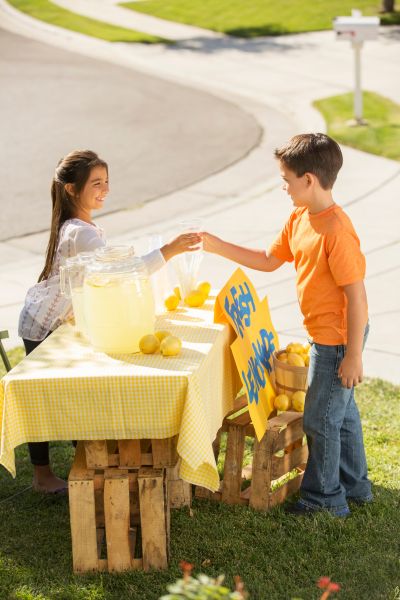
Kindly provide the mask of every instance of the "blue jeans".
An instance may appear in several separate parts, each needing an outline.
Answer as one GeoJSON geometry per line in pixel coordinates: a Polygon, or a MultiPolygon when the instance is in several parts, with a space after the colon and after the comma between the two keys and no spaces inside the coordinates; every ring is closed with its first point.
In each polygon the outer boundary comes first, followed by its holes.
{"type": "MultiPolygon", "coordinates": [[[[345,345],[331,346],[313,343],[310,352],[310,361],[308,383],[304,412],[304,430],[307,436],[309,456],[300,491],[301,503],[312,509],[326,509],[338,515],[344,515],[349,512],[347,500],[352,499],[360,502],[372,500],[371,484],[368,478],[366,461],[360,417],[354,398],[354,388],[350,389],[343,387],[338,376],[338,369],[344,357],[346,349],[345,345]]],[[[364,338],[364,345],[368,334],[369,326],[367,325],[364,338]]]]}

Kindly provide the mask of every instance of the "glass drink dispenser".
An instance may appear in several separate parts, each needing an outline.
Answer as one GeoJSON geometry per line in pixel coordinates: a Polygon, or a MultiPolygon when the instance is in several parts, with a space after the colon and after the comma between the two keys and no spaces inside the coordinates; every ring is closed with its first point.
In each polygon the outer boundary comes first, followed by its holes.
{"type": "Polygon", "coordinates": [[[154,332],[155,320],[154,301],[149,276],[145,265],[142,259],[135,257],[133,248],[128,246],[106,246],[95,251],[95,260],[86,265],[83,296],[84,310],[89,340],[96,350],[111,353],[132,353],[139,352],[139,341],[142,336],[154,332]]]}

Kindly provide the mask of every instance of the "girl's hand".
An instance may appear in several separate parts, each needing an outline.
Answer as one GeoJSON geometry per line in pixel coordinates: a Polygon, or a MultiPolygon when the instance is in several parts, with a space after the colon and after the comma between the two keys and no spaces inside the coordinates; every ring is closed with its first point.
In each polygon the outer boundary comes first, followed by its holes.
{"type": "Polygon", "coordinates": [[[199,250],[199,246],[202,242],[202,238],[201,234],[197,233],[184,233],[175,238],[170,242],[164,245],[160,250],[163,256],[166,261],[179,254],[185,252],[191,252],[199,250]]]}

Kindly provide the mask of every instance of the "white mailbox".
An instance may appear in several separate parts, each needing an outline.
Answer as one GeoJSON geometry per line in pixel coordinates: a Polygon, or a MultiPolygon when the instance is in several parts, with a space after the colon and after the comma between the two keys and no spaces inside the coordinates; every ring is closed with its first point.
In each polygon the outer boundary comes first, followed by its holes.
{"type": "Polygon", "coordinates": [[[333,27],[336,34],[336,39],[341,40],[350,41],[354,52],[354,74],[355,78],[354,95],[354,120],[351,124],[360,125],[365,125],[363,118],[363,103],[361,85],[361,51],[364,41],[373,40],[378,37],[380,20],[379,17],[368,17],[362,16],[361,11],[353,9],[351,16],[344,16],[336,17],[333,21],[333,27]]]}
{"type": "Polygon", "coordinates": [[[373,40],[378,37],[380,20],[379,17],[353,16],[339,16],[334,19],[333,24],[337,39],[355,42],[361,42],[369,40],[373,40]]]}

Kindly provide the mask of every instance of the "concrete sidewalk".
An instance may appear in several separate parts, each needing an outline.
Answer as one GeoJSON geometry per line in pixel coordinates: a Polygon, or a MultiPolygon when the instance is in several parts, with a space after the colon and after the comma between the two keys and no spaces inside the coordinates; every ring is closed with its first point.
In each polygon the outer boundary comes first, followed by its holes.
{"type": "MultiPolygon", "coordinates": [[[[352,90],[352,53],[348,44],[336,42],[332,32],[249,40],[241,40],[180,30],[185,39],[171,47],[160,45],[111,44],[43,24],[5,8],[4,0],[0,0],[0,12],[3,27],[56,46],[135,69],[228,99],[255,117],[265,131],[262,143],[240,162],[199,183],[131,211],[124,211],[96,219],[106,230],[109,241],[133,241],[137,251],[146,251],[146,236],[157,232],[167,237],[176,230],[176,224],[183,216],[202,216],[205,228],[228,239],[256,247],[267,247],[291,211],[291,202],[281,190],[271,150],[295,132],[324,130],[324,122],[310,104],[315,99],[352,90]]],[[[397,282],[400,270],[398,200],[400,164],[344,147],[345,164],[335,188],[336,201],[344,206],[359,233],[367,261],[367,287],[371,319],[371,331],[365,353],[365,373],[399,383],[400,291],[397,282]]],[[[8,327],[12,335],[9,346],[16,343],[15,324],[26,289],[35,279],[42,265],[47,233],[13,240],[0,245],[2,288],[0,311],[1,328],[8,327]]],[[[274,323],[279,333],[282,345],[292,340],[305,339],[295,291],[293,266],[287,265],[271,275],[248,271],[261,296],[268,294],[274,323]]],[[[399,101],[400,80],[398,76],[399,28],[383,29],[380,40],[366,44],[363,53],[363,87],[399,101]]],[[[228,261],[212,256],[205,256],[200,277],[210,280],[215,288],[221,286],[236,267],[228,261]]],[[[93,0],[73,1],[75,12],[86,10],[93,0]]],[[[176,25],[161,21],[159,35],[166,36],[176,25]]],[[[112,0],[96,0],[96,5],[108,6],[114,8],[112,0]]]]}

